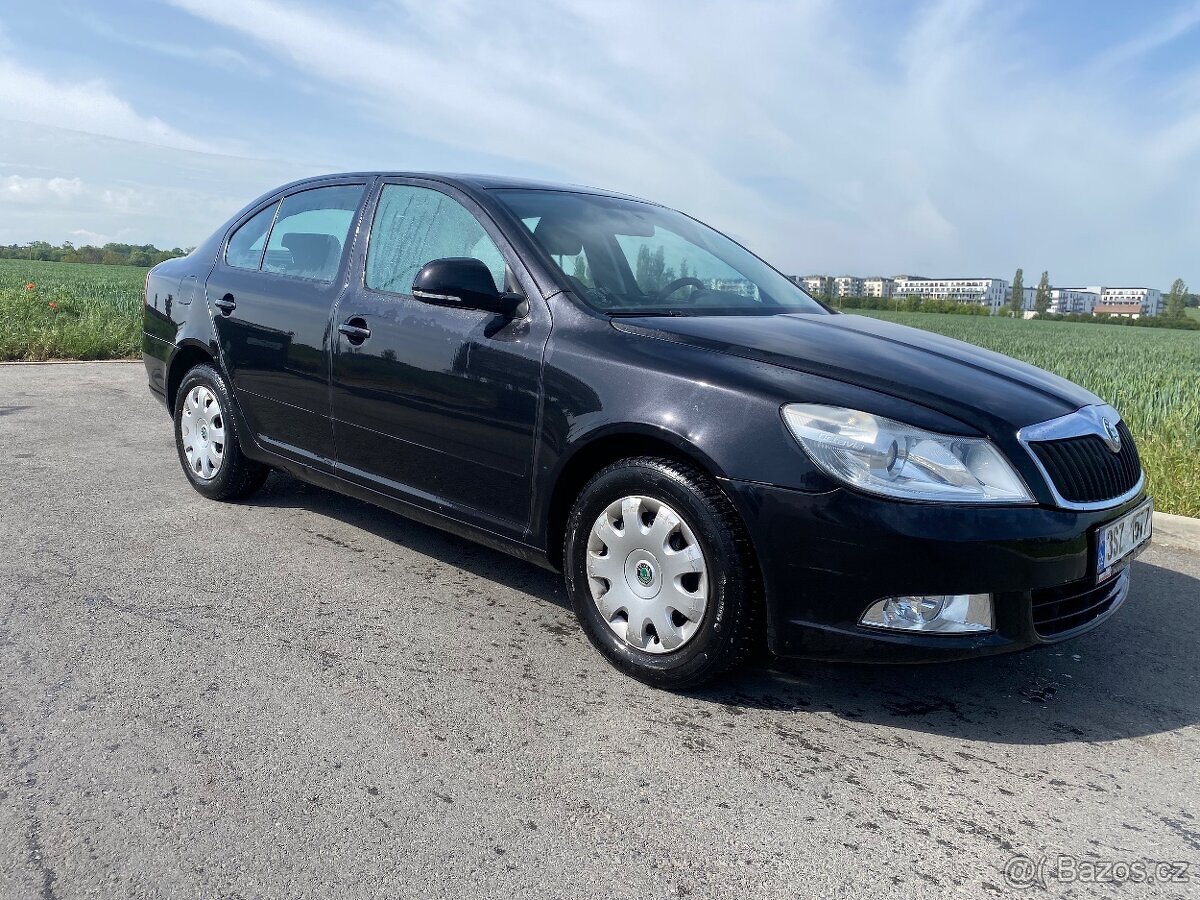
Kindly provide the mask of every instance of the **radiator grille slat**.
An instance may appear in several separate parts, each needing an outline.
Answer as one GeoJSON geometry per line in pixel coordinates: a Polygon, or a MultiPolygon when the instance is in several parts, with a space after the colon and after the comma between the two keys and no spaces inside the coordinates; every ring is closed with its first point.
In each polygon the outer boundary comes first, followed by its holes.
{"type": "Polygon", "coordinates": [[[1047,441],[1032,441],[1029,445],[1047,473],[1054,486],[1063,499],[1075,503],[1093,503],[1117,498],[1134,488],[1141,475],[1141,467],[1137,449],[1131,433],[1123,421],[1116,424],[1122,447],[1114,454],[1100,436],[1090,434],[1047,441]]]}

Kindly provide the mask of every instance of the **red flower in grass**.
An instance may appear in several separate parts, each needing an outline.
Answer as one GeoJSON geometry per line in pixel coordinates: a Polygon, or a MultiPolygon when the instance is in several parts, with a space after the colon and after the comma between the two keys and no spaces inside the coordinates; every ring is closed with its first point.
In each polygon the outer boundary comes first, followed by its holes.
{"type": "Polygon", "coordinates": [[[48,303],[49,308],[53,309],[57,309],[58,307],[56,303],[52,301],[48,303]]]}
{"type": "Polygon", "coordinates": [[[25,285],[26,291],[34,291],[36,287],[35,283],[31,282],[25,285]]]}

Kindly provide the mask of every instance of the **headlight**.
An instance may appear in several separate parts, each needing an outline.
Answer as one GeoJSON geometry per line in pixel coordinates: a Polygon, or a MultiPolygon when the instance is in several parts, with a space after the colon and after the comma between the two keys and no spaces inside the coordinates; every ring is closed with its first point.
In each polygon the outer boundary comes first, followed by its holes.
{"type": "Polygon", "coordinates": [[[805,451],[820,468],[838,480],[868,492],[905,499],[971,503],[1025,503],[1034,501],[1019,475],[989,440],[938,434],[860,411],[816,404],[790,404],[782,408],[784,420],[805,451]]]}

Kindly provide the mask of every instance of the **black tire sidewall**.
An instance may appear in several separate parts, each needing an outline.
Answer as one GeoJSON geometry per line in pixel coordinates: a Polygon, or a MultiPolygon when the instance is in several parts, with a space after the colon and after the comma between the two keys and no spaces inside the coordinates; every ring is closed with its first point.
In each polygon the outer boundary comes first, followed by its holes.
{"type": "Polygon", "coordinates": [[[696,481],[706,476],[663,461],[635,459],[608,467],[584,488],[569,517],[564,550],[564,574],[577,618],[592,643],[616,667],[638,679],[658,687],[681,688],[699,684],[725,668],[736,649],[741,618],[739,605],[747,600],[746,575],[728,514],[706,497],[703,488],[716,489],[696,481]],[[588,585],[586,550],[590,529],[601,512],[612,502],[630,494],[647,496],[671,506],[687,522],[704,553],[708,570],[709,595],[701,628],[681,649],[665,653],[650,653],[630,646],[613,632],[596,607],[588,585]]]}
{"type": "Polygon", "coordinates": [[[240,491],[246,479],[245,469],[254,464],[242,453],[231,393],[220,373],[210,365],[202,364],[194,367],[185,375],[176,396],[174,423],[175,442],[180,463],[189,481],[198,492],[212,499],[227,499],[240,491]],[[199,385],[207,387],[217,397],[226,431],[226,443],[221,466],[215,477],[209,480],[197,478],[188,464],[182,440],[181,424],[185,398],[190,390],[199,385]]]}

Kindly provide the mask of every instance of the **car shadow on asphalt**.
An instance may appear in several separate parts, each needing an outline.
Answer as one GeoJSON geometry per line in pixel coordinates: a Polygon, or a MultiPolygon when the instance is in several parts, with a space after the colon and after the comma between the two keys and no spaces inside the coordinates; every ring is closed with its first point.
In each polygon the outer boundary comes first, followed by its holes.
{"type": "Polygon", "coordinates": [[[1164,733],[1200,723],[1200,652],[1196,611],[1200,606],[1200,580],[1183,573],[1145,562],[1133,563],[1131,594],[1121,609],[1094,631],[1073,640],[1016,653],[963,661],[917,665],[876,665],[776,660],[771,667],[754,670],[694,695],[710,702],[747,708],[825,712],[844,719],[974,741],[1035,745],[1075,742],[1102,742],[1164,733]]]}
{"type": "MultiPolygon", "coordinates": [[[[1095,631],[1074,640],[1009,655],[929,665],[875,665],[775,660],[688,695],[692,700],[743,710],[831,714],[841,719],[966,740],[1029,745],[1108,741],[1163,733],[1200,723],[1200,652],[1200,619],[1200,579],[1144,561],[1134,563],[1132,592],[1122,608],[1095,631]]],[[[244,502],[256,506],[303,509],[335,519],[442,562],[571,611],[560,577],[546,570],[367,503],[275,473],[261,491],[244,502]]]]}
{"type": "Polygon", "coordinates": [[[263,488],[242,502],[247,505],[263,507],[304,509],[339,521],[405,547],[443,563],[547,601],[569,612],[570,605],[560,576],[540,567],[369,503],[300,481],[287,474],[273,472],[263,488]]]}

